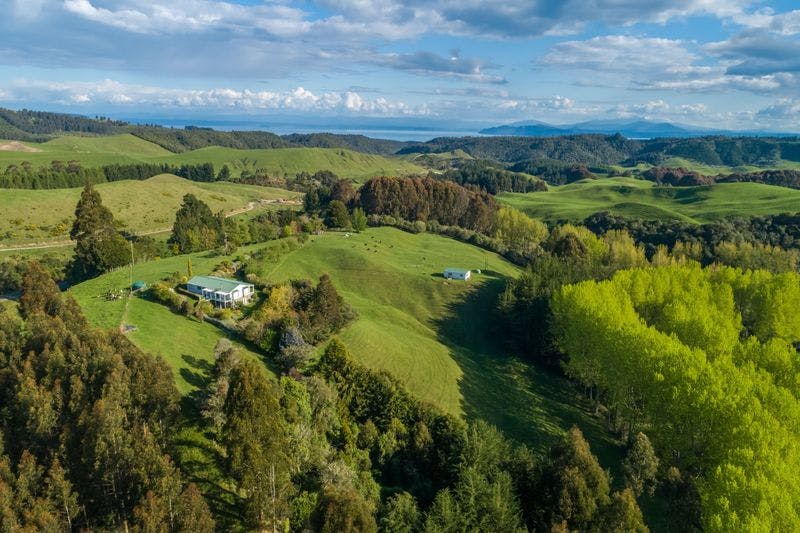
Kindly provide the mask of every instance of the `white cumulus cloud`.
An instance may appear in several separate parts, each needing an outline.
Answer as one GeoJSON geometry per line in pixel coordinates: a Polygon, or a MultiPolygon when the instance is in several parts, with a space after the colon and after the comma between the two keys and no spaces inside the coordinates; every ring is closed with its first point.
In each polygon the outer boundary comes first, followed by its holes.
{"type": "Polygon", "coordinates": [[[233,109],[252,112],[263,111],[287,111],[337,113],[347,113],[382,116],[422,116],[431,114],[427,106],[410,106],[401,101],[391,100],[381,97],[373,99],[366,98],[353,91],[334,92],[315,92],[301,86],[285,91],[256,91],[249,89],[216,88],[206,89],[181,89],[125,84],[109,79],[93,82],[53,82],[36,80],[18,79],[0,88],[0,101],[12,102],[21,100],[48,101],[66,105],[72,104],[79,105],[83,104],[125,106],[146,106],[164,108],[207,109],[233,109]]]}

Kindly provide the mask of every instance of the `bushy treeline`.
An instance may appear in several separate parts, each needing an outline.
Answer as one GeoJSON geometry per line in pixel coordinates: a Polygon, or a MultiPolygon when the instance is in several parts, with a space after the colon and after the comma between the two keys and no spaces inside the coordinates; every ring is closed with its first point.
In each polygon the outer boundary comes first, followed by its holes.
{"type": "MultiPolygon", "coordinates": [[[[618,165],[633,166],[640,162],[658,166],[668,159],[674,157],[686,158],[706,165],[727,166],[753,165],[758,166],[773,165],[780,160],[800,161],[800,139],[793,138],[739,137],[714,136],[684,139],[680,138],[658,138],[647,140],[637,140],[627,139],[620,135],[571,135],[555,137],[485,137],[437,138],[427,142],[410,144],[397,153],[445,153],[462,150],[474,158],[493,160],[511,164],[528,161],[557,160],[567,164],[580,164],[590,166],[618,165]]],[[[529,172],[521,168],[512,170],[529,172]]]]}
{"type": "Polygon", "coordinates": [[[130,129],[130,133],[140,138],[158,145],[174,153],[181,153],[202,148],[213,146],[241,149],[283,148],[291,145],[275,134],[264,131],[220,131],[204,128],[195,128],[189,127],[181,129],[156,126],[137,126],[130,129]]]}
{"type": "Polygon", "coordinates": [[[116,164],[102,167],[102,172],[108,182],[127,180],[145,180],[160,174],[172,174],[191,181],[202,182],[210,182],[228,179],[230,176],[227,169],[216,175],[213,163],[207,163],[174,165],[166,164],[144,163],[116,164]]]}
{"type": "Polygon", "coordinates": [[[4,122],[17,129],[28,134],[37,135],[46,135],[58,133],[83,133],[105,135],[119,132],[120,127],[127,123],[115,121],[101,117],[93,118],[70,114],[35,111],[24,109],[16,111],[0,107],[0,122],[4,122]]]}
{"type": "Polygon", "coordinates": [[[794,310],[800,306],[800,276],[796,273],[774,275],[764,271],[743,271],[730,268],[705,269],[696,265],[621,271],[605,282],[591,281],[563,287],[552,296],[552,325],[557,346],[568,356],[564,367],[568,374],[596,392],[596,398],[610,409],[615,424],[626,428],[627,435],[640,429],[647,431],[661,459],[691,477],[699,492],[703,528],[709,531],[797,530],[800,526],[800,482],[796,474],[800,465],[800,403],[797,390],[800,368],[795,345],[800,339],[800,323],[794,310]]]}
{"type": "Polygon", "coordinates": [[[281,138],[291,145],[319,148],[343,148],[359,152],[387,156],[392,155],[409,143],[394,140],[370,138],[362,135],[319,133],[311,133],[309,134],[295,134],[283,135],[281,138]]]}
{"type": "Polygon", "coordinates": [[[49,167],[34,168],[30,163],[24,162],[20,165],[9,165],[0,175],[0,188],[15,189],[49,189],[83,187],[88,183],[96,184],[107,181],[103,168],[83,168],[79,161],[70,161],[66,163],[62,161],[53,161],[49,167]]]}
{"type": "Polygon", "coordinates": [[[366,452],[382,486],[394,488],[394,495],[384,502],[378,523],[382,531],[510,531],[593,530],[646,531],[638,506],[629,491],[610,493],[608,476],[600,467],[579,430],[573,429],[563,441],[553,446],[549,455],[540,460],[524,446],[512,444],[492,427],[480,422],[467,426],[462,422],[414,399],[401,384],[387,373],[370,370],[353,361],[342,344],[333,340],[319,361],[318,373],[337,388],[339,399],[349,417],[355,444],[366,452]]]}
{"type": "Polygon", "coordinates": [[[214,521],[198,488],[185,480],[168,454],[179,422],[179,395],[170,369],[162,359],[145,354],[117,332],[103,332],[89,327],[75,301],[62,294],[44,271],[34,264],[27,271],[19,304],[19,318],[0,308],[0,438],[0,523],[6,531],[116,530],[131,527],[137,531],[172,531],[214,531],[214,521]]]}
{"type": "Polygon", "coordinates": [[[657,247],[662,245],[671,248],[678,242],[699,245],[703,253],[696,259],[708,265],[718,259],[715,251],[724,243],[746,244],[756,248],[769,246],[789,250],[800,250],[800,214],[786,214],[751,217],[733,217],[701,225],[692,224],[678,221],[651,221],[618,216],[607,213],[598,213],[586,219],[583,224],[597,234],[603,234],[611,230],[626,230],[636,242],[642,244],[648,257],[656,253],[657,247]]]}
{"type": "Polygon", "coordinates": [[[682,168],[653,167],[639,174],[641,178],[654,182],[658,185],[687,186],[710,185],[715,182],[715,178],[711,176],[705,176],[696,171],[692,171],[682,168]]]}
{"type": "Polygon", "coordinates": [[[685,240],[677,239],[669,243],[658,243],[652,247],[652,253],[631,233],[624,228],[608,228],[595,234],[590,227],[567,224],[553,228],[542,240],[536,254],[529,255],[523,265],[528,267],[517,279],[510,282],[499,304],[502,328],[505,338],[512,348],[548,364],[559,362],[560,354],[552,350],[552,341],[547,326],[550,315],[550,298],[564,285],[581,281],[606,279],[619,270],[647,267],[656,267],[693,262],[709,265],[713,263],[745,269],[757,269],[777,273],[796,272],[800,264],[800,250],[738,240],[717,240],[707,249],[703,243],[691,239],[685,240]]]}
{"type": "Polygon", "coordinates": [[[359,189],[357,203],[367,214],[386,215],[413,221],[419,220],[423,221],[434,220],[446,225],[455,225],[479,231],[488,230],[491,226],[494,213],[499,207],[492,196],[485,192],[467,189],[455,183],[427,178],[400,178],[378,177],[369,180],[359,189]]]}
{"type": "Polygon", "coordinates": [[[284,369],[302,368],[311,357],[315,346],[326,340],[339,331],[356,317],[355,312],[338,293],[330,277],[324,273],[315,287],[310,280],[298,280],[272,285],[264,289],[264,299],[249,313],[247,318],[237,325],[245,338],[252,342],[268,354],[284,369]]]}
{"type": "Polygon", "coordinates": [[[800,189],[800,171],[784,169],[782,170],[767,170],[759,172],[741,173],[736,173],[717,177],[716,181],[719,183],[745,182],[753,182],[785,187],[796,189],[800,189]]]}
{"type": "MultiPolygon", "coordinates": [[[[30,262],[29,259],[23,256],[9,256],[0,260],[0,295],[11,293],[18,291],[22,288],[22,283],[30,262]]],[[[67,260],[55,255],[46,254],[36,260],[40,267],[53,279],[57,281],[63,280],[66,274],[67,260]]]]}
{"type": "Polygon", "coordinates": [[[693,160],[703,164],[719,166],[764,165],[772,165],[781,159],[792,161],[800,161],[800,139],[791,138],[742,137],[710,136],[705,137],[682,139],[654,139],[642,142],[641,148],[637,153],[631,154],[629,163],[643,162],[656,165],[671,157],[679,157],[693,160]]]}
{"type": "Polygon", "coordinates": [[[213,249],[221,249],[230,254],[237,246],[267,241],[302,233],[312,233],[321,229],[323,225],[320,219],[299,214],[295,211],[288,209],[266,211],[248,219],[227,218],[221,213],[214,214],[206,203],[191,194],[186,194],[176,215],[171,235],[167,242],[168,251],[174,254],[195,252],[213,249]]]}
{"type": "Polygon", "coordinates": [[[497,194],[501,192],[516,192],[523,193],[547,190],[547,186],[542,180],[520,172],[514,172],[496,167],[495,163],[484,161],[465,161],[457,167],[446,171],[441,174],[429,174],[429,177],[435,178],[439,177],[459,184],[464,186],[469,185],[475,186],[492,194],[497,194]]]}
{"type": "Polygon", "coordinates": [[[513,171],[532,174],[553,185],[561,185],[585,179],[593,179],[597,177],[587,166],[583,164],[567,163],[560,161],[548,159],[541,159],[537,160],[527,160],[518,162],[509,168],[513,171]]]}
{"type": "MultiPolygon", "coordinates": [[[[312,174],[308,172],[302,171],[294,176],[290,176],[282,178],[272,178],[280,181],[275,182],[280,188],[307,193],[311,192],[315,189],[319,187],[331,189],[338,185],[339,187],[349,185],[352,191],[353,185],[351,180],[343,179],[339,178],[336,174],[328,170],[321,170],[312,174]]],[[[246,179],[247,174],[243,171],[243,176],[246,179]]]]}
{"type": "Polygon", "coordinates": [[[775,170],[763,170],[765,171],[710,176],[701,174],[695,171],[690,171],[683,168],[653,167],[639,174],[643,178],[655,182],[660,185],[664,184],[678,186],[712,185],[718,183],[753,182],[796,189],[800,189],[800,171],[787,169],[775,170]]]}
{"type": "Polygon", "coordinates": [[[83,168],[79,161],[52,161],[50,167],[35,168],[29,163],[25,162],[20,165],[10,165],[0,175],[0,188],[31,189],[50,189],[80,187],[90,183],[94,184],[124,180],[145,180],[157,175],[168,173],[193,181],[208,182],[230,178],[229,171],[216,174],[212,163],[176,165],[148,163],[115,164],[91,168],[83,168]]]}
{"type": "Polygon", "coordinates": [[[608,136],[600,135],[571,135],[559,137],[453,137],[437,138],[427,142],[414,144],[400,150],[398,154],[419,153],[444,153],[462,150],[474,158],[499,161],[505,163],[514,163],[527,160],[559,160],[569,164],[581,164],[592,165],[617,164],[629,158],[641,149],[642,141],[629,140],[619,135],[608,136]]]}

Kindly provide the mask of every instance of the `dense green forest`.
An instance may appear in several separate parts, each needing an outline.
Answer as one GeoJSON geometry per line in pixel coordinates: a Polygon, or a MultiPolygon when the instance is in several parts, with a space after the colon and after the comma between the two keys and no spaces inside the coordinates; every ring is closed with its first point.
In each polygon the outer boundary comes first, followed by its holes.
{"type": "Polygon", "coordinates": [[[293,146],[299,146],[323,148],[344,148],[364,153],[388,156],[396,154],[407,142],[372,138],[361,135],[335,134],[325,133],[312,133],[310,134],[293,134],[281,136],[285,141],[293,146]]]}
{"type": "Polygon", "coordinates": [[[35,111],[24,109],[16,111],[0,108],[0,138],[30,141],[42,141],[57,133],[75,133],[105,135],[118,132],[125,123],[104,118],[90,118],[81,116],[58,113],[35,111]]]}
{"type": "Polygon", "coordinates": [[[491,161],[465,161],[440,174],[430,173],[431,177],[441,178],[455,182],[461,185],[472,185],[493,194],[504,192],[519,192],[523,193],[547,190],[547,186],[543,180],[524,173],[497,168],[491,161]]]}
{"type": "Polygon", "coordinates": [[[684,158],[706,165],[721,165],[733,167],[743,165],[766,166],[773,165],[781,160],[800,162],[800,141],[796,138],[707,137],[687,139],[667,139],[631,140],[618,134],[609,136],[603,135],[576,135],[556,137],[479,137],[439,138],[423,143],[410,144],[398,153],[413,154],[440,153],[462,150],[475,158],[495,160],[506,163],[534,162],[556,160],[566,164],[582,164],[591,166],[614,165],[634,166],[640,162],[659,166],[664,160],[674,157],[684,158]]]}
{"type": "Polygon", "coordinates": [[[788,531],[800,528],[798,417],[800,413],[796,389],[800,370],[795,344],[800,338],[800,324],[794,311],[800,304],[800,277],[795,273],[773,275],[766,272],[688,266],[618,272],[610,281],[584,283],[565,287],[555,294],[552,304],[554,336],[558,347],[568,355],[565,372],[593,390],[628,434],[645,429],[660,457],[693,476],[700,495],[703,526],[707,531],[788,531]]]}
{"type": "MultiPolygon", "coordinates": [[[[189,410],[180,407],[172,375],[161,360],[142,353],[117,332],[104,332],[88,327],[74,301],[62,294],[34,263],[26,273],[18,318],[5,312],[0,339],[0,394],[6,407],[0,416],[0,518],[14,529],[130,528],[136,531],[210,531],[214,529],[356,531],[440,531],[444,530],[507,531],[566,529],[646,531],[632,489],[615,491],[579,430],[574,429],[543,458],[504,438],[497,430],[483,423],[466,424],[414,399],[392,376],[358,365],[339,341],[331,341],[316,364],[276,379],[269,377],[259,362],[242,357],[229,343],[219,343],[207,383],[189,410]],[[231,488],[222,490],[199,480],[202,491],[183,474],[193,466],[172,460],[181,428],[198,424],[221,453],[219,464],[231,488]],[[201,419],[185,417],[200,411],[201,419]]],[[[322,341],[344,324],[335,313],[347,313],[329,280],[321,279],[317,287],[296,283],[273,286],[267,299],[243,325],[257,342],[276,347],[283,361],[298,362],[287,355],[302,342],[322,341]],[[301,331],[262,336],[291,316],[299,316],[301,331]]]]}
{"type": "Polygon", "coordinates": [[[698,172],[680,168],[653,167],[639,174],[642,178],[655,182],[660,185],[685,186],[710,185],[717,183],[752,182],[796,189],[800,189],[800,171],[787,169],[777,170],[772,169],[757,172],[735,173],[712,176],[704,175],[698,172]]]}
{"type": "Polygon", "coordinates": [[[174,153],[179,153],[211,146],[219,146],[239,149],[284,148],[292,146],[273,133],[258,131],[238,131],[226,132],[203,128],[189,128],[177,129],[154,126],[136,126],[129,129],[129,133],[158,145],[174,153]]]}

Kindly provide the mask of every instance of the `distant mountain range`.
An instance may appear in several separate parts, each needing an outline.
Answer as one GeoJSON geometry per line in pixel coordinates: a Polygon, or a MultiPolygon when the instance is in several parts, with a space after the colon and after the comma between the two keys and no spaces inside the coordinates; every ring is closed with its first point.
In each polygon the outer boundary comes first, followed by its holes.
{"type": "Polygon", "coordinates": [[[594,134],[613,135],[618,133],[628,138],[635,139],[645,139],[662,137],[679,138],[697,137],[714,135],[735,136],[759,136],[782,137],[797,136],[797,133],[786,133],[759,131],[739,131],[703,128],[666,122],[658,122],[641,119],[624,119],[620,120],[594,120],[574,124],[554,125],[536,121],[524,121],[482,129],[479,133],[485,135],[510,136],[554,136],[588,134],[594,134]]]}

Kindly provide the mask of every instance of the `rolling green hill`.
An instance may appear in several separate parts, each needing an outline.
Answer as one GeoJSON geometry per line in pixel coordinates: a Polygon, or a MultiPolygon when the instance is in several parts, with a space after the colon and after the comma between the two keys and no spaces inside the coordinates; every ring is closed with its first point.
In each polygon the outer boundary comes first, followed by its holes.
{"type": "MultiPolygon", "coordinates": [[[[579,425],[604,467],[616,468],[623,455],[619,443],[609,436],[601,420],[593,415],[574,386],[561,376],[537,368],[506,352],[492,329],[492,313],[507,277],[516,275],[518,269],[497,256],[467,244],[432,234],[411,235],[392,228],[375,228],[346,238],[342,232],[316,236],[264,272],[271,280],[315,278],[327,271],[342,295],[358,311],[359,317],[340,334],[354,357],[372,368],[385,369],[403,381],[415,395],[451,413],[473,419],[484,419],[499,427],[510,437],[527,443],[541,453],[573,425],[579,425]],[[444,281],[439,272],[447,265],[483,269],[469,282],[444,281]]],[[[195,391],[206,385],[215,343],[227,334],[210,324],[175,314],[165,307],[134,296],[125,314],[125,300],[107,301],[103,296],[108,290],[127,288],[131,274],[124,268],[70,288],[90,322],[101,327],[117,327],[121,322],[137,327],[126,335],[145,351],[163,356],[172,369],[189,419],[196,417],[195,391]]],[[[224,499],[227,485],[213,445],[200,428],[190,423],[182,429],[175,457],[200,479],[210,481],[211,491],[224,499]]],[[[186,268],[187,256],[176,256],[133,266],[133,279],[151,283],[186,268]]],[[[194,273],[208,273],[220,262],[228,258],[204,252],[191,255],[194,273]]],[[[240,248],[238,256],[277,242],[240,248]]],[[[241,346],[245,357],[264,359],[261,355],[241,346]]]]}
{"type": "MultiPolygon", "coordinates": [[[[301,194],[280,189],[222,182],[208,183],[193,182],[171,175],[161,175],[142,181],[121,181],[96,185],[105,205],[109,207],[117,220],[136,233],[170,229],[184,194],[192,193],[209,205],[213,211],[231,212],[247,208],[249,203],[261,200],[298,199],[301,194]]],[[[4,215],[0,220],[0,248],[35,242],[59,241],[67,239],[75,207],[82,189],[34,190],[8,189],[0,191],[0,209],[4,215]]]]}
{"type": "MultiPolygon", "coordinates": [[[[518,269],[498,256],[461,242],[431,234],[412,235],[392,228],[374,228],[360,234],[329,233],[312,237],[305,246],[287,255],[263,273],[270,280],[316,278],[327,271],[344,298],[356,309],[360,317],[339,335],[355,357],[372,368],[385,369],[400,379],[420,398],[454,414],[489,420],[512,436],[541,449],[575,423],[592,439],[592,446],[606,465],[618,459],[618,449],[599,422],[585,410],[572,386],[564,378],[532,367],[503,349],[492,328],[492,310],[508,276],[515,276],[518,269]],[[443,280],[440,272],[449,265],[483,270],[467,283],[443,280]]],[[[176,314],[159,305],[134,297],[124,323],[138,327],[128,335],[133,342],[152,353],[161,353],[173,367],[180,390],[187,395],[198,387],[200,370],[212,357],[214,343],[224,335],[219,329],[176,314]]],[[[123,268],[70,288],[91,322],[101,327],[117,327],[122,320],[125,300],[107,301],[101,296],[110,290],[128,287],[129,271],[123,268]]],[[[187,256],[176,256],[134,266],[133,278],[151,283],[176,271],[185,271],[187,256]]],[[[194,273],[206,273],[225,258],[205,252],[191,255],[194,273]]],[[[268,243],[241,248],[237,255],[272,244],[268,243]]]]}
{"type": "Polygon", "coordinates": [[[414,235],[392,228],[374,228],[360,234],[331,233],[314,238],[302,248],[291,253],[262,274],[268,279],[276,281],[302,277],[315,278],[329,272],[341,295],[358,311],[359,318],[339,335],[353,355],[369,367],[388,371],[403,381],[415,395],[449,412],[487,420],[504,430],[508,435],[540,448],[574,424],[578,424],[593,440],[592,446],[602,458],[617,452],[598,423],[575,400],[574,389],[562,378],[533,367],[507,352],[492,330],[493,310],[509,276],[516,276],[518,269],[497,255],[451,239],[427,233],[414,235]],[[440,275],[445,266],[483,270],[468,282],[446,281],[440,275]]]}
{"type": "Polygon", "coordinates": [[[62,136],[43,143],[26,142],[21,144],[27,149],[21,152],[10,148],[10,141],[0,141],[0,146],[7,145],[7,149],[0,150],[0,167],[4,168],[12,164],[18,165],[27,160],[34,166],[49,166],[53,160],[69,161],[78,159],[85,168],[120,163],[127,163],[147,160],[149,158],[172,155],[170,152],[154,144],[129,134],[119,135],[94,137],[72,136],[62,136]]]}
{"type": "Polygon", "coordinates": [[[425,169],[400,158],[389,158],[338,148],[288,148],[245,150],[215,147],[210,147],[152,160],[154,162],[175,164],[212,162],[217,170],[226,164],[230,167],[233,175],[238,175],[243,170],[267,169],[272,175],[285,176],[293,176],[301,171],[314,172],[320,170],[330,170],[341,177],[353,179],[360,182],[377,175],[401,175],[422,173],[425,169]]]}
{"type": "Polygon", "coordinates": [[[525,212],[530,216],[550,221],[579,221],[598,211],[608,211],[613,214],[653,220],[680,220],[695,223],[702,223],[733,215],[751,216],[800,211],[800,191],[786,188],[753,183],[727,183],[710,186],[684,187],[659,187],[650,182],[628,178],[610,178],[597,180],[585,180],[562,186],[551,186],[549,191],[523,194],[517,193],[505,193],[497,196],[501,201],[525,212]]]}
{"type": "Polygon", "coordinates": [[[414,174],[424,172],[423,168],[401,158],[391,158],[357,152],[341,148],[285,148],[249,150],[217,147],[211,147],[175,154],[155,144],[129,134],[97,137],[64,136],[42,143],[21,143],[27,151],[18,151],[10,141],[0,141],[0,147],[5,146],[0,152],[0,168],[27,161],[36,166],[47,166],[54,160],[68,161],[77,159],[85,167],[90,167],[137,162],[164,163],[175,165],[212,162],[217,170],[227,163],[235,176],[245,169],[265,169],[274,175],[294,175],[302,171],[313,173],[319,170],[329,170],[342,177],[361,180],[377,175],[414,174]]]}

